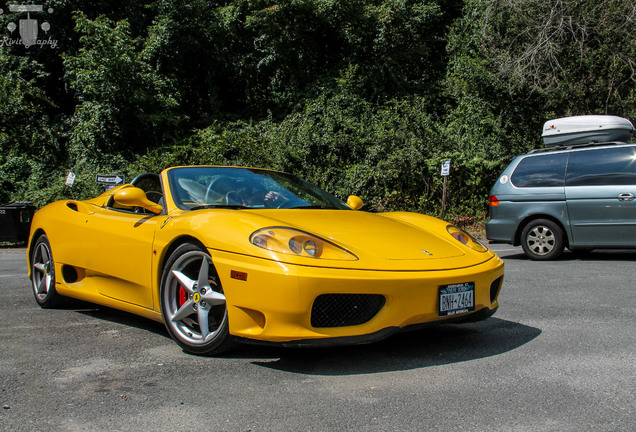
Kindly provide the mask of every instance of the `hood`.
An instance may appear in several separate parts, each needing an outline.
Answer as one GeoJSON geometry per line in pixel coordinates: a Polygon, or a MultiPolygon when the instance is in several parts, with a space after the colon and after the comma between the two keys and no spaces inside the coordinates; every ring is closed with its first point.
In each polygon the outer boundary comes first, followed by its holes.
{"type": "Polygon", "coordinates": [[[494,255],[490,252],[476,252],[455,240],[446,230],[447,222],[421,214],[401,212],[389,213],[370,213],[350,210],[272,209],[268,210],[204,210],[188,213],[187,217],[195,221],[197,226],[230,226],[220,237],[211,238],[206,246],[233,252],[255,255],[290,263],[323,267],[351,268],[377,270],[401,270],[408,271],[453,269],[472,266],[491,259],[494,255]],[[250,234],[265,227],[288,227],[300,230],[329,241],[358,256],[358,261],[342,261],[310,258],[279,254],[274,255],[249,243],[250,234]],[[231,222],[223,220],[231,217],[231,222]]]}
{"type": "MultiPolygon", "coordinates": [[[[461,243],[456,246],[440,238],[439,234],[398,220],[371,213],[348,211],[305,211],[300,214],[283,214],[275,218],[289,226],[293,226],[333,242],[349,250],[361,250],[370,255],[389,260],[425,260],[456,257],[463,256],[465,252],[460,249],[461,243]]],[[[448,235],[449,240],[454,240],[448,235]]]]}

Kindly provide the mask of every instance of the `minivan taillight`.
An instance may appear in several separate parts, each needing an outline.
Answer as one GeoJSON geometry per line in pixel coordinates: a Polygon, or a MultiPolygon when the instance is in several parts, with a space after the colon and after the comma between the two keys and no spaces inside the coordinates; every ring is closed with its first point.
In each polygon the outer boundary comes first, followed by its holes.
{"type": "Polygon", "coordinates": [[[497,197],[493,195],[490,195],[489,198],[489,206],[491,207],[495,207],[499,205],[499,201],[497,197]]]}

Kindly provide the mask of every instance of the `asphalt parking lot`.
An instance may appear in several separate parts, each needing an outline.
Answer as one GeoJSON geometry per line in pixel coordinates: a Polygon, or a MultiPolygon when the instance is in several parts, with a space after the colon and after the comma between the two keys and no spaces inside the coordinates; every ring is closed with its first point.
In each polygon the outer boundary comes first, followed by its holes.
{"type": "Polygon", "coordinates": [[[636,431],[636,293],[634,275],[636,251],[566,254],[562,260],[544,263],[528,261],[517,247],[494,245],[506,264],[506,277],[497,314],[485,322],[463,325],[447,325],[399,335],[380,343],[352,347],[308,350],[244,345],[220,358],[204,358],[186,355],[173,343],[162,325],[116,311],[84,304],[57,310],[43,310],[35,303],[27,276],[24,250],[0,249],[0,431],[189,431],[570,431],[636,431]]]}

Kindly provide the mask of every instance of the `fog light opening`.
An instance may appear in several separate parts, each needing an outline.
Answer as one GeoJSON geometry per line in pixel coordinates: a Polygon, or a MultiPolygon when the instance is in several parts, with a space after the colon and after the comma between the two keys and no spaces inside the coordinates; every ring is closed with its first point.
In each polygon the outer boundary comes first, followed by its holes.
{"type": "Polygon", "coordinates": [[[242,311],[249,316],[249,317],[258,328],[264,329],[266,324],[266,320],[265,316],[262,312],[249,308],[237,307],[242,311]]]}
{"type": "Polygon", "coordinates": [[[501,276],[491,283],[490,288],[490,299],[491,303],[494,303],[497,298],[498,295],[502,285],[503,277],[504,276],[501,276]]]}

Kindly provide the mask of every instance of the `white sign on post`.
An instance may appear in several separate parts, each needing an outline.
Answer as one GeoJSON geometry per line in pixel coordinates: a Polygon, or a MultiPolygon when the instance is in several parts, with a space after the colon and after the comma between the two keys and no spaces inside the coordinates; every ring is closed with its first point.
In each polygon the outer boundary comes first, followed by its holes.
{"type": "Polygon", "coordinates": [[[116,186],[122,184],[124,184],[125,180],[125,176],[121,175],[96,175],[96,182],[100,184],[103,184],[116,186]]]}
{"type": "Polygon", "coordinates": [[[450,159],[446,160],[447,161],[442,162],[441,171],[441,175],[444,176],[449,176],[450,168],[450,159]]]}
{"type": "Polygon", "coordinates": [[[445,215],[446,200],[447,188],[447,179],[449,175],[450,171],[450,158],[442,162],[441,171],[441,176],[443,176],[443,188],[442,201],[441,218],[443,219],[445,215]]]}
{"type": "Polygon", "coordinates": [[[125,183],[125,176],[121,175],[96,175],[96,182],[100,184],[106,184],[106,190],[109,190],[117,186],[125,183]]]}
{"type": "Polygon", "coordinates": [[[67,186],[72,187],[76,176],[75,175],[73,172],[69,172],[65,182],[66,187],[67,186]]]}

